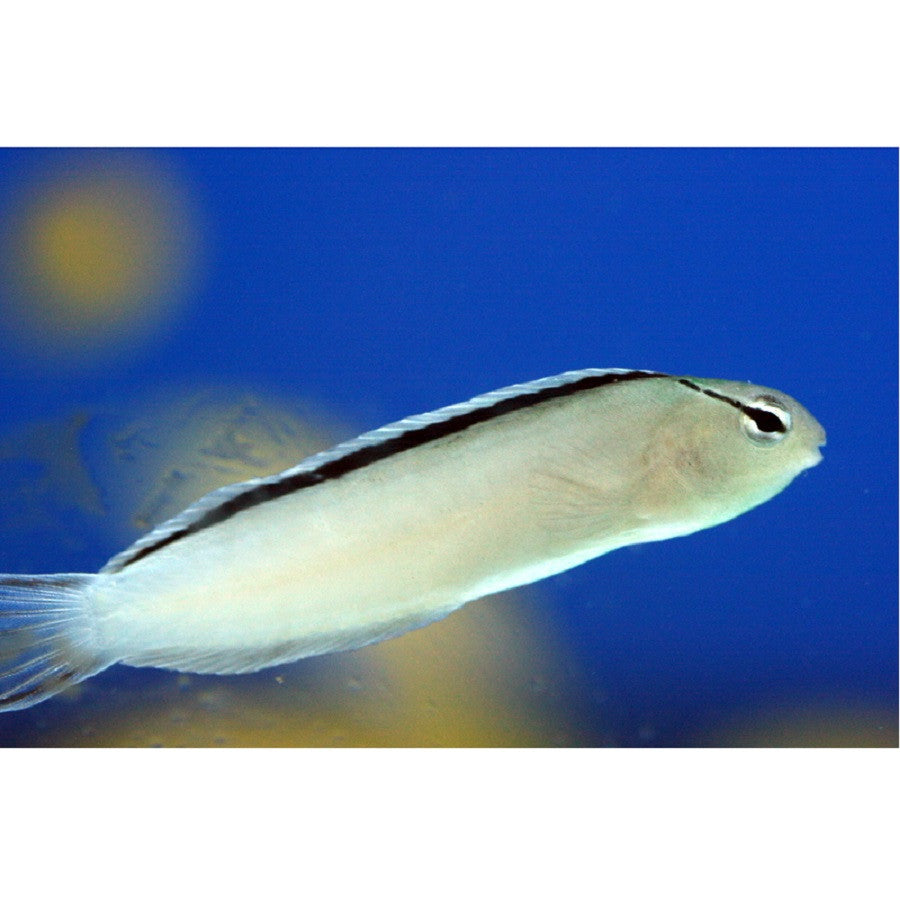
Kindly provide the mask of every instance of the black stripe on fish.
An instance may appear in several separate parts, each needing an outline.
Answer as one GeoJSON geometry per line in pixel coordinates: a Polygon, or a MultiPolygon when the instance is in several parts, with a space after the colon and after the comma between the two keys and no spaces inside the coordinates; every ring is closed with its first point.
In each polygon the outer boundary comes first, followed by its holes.
{"type": "Polygon", "coordinates": [[[761,430],[768,433],[775,432],[783,433],[786,429],[785,424],[777,415],[766,410],[744,404],[739,401],[703,387],[687,379],[678,379],[679,383],[712,398],[725,402],[749,416],[761,430]]]}
{"type": "Polygon", "coordinates": [[[536,391],[503,398],[489,406],[477,407],[442,420],[402,432],[379,443],[360,447],[338,458],[330,460],[313,470],[296,473],[274,482],[251,487],[209,510],[196,520],[144,547],[121,564],[123,568],[180,539],[222,522],[243,511],[270,500],[278,499],[301,489],[332,480],[399,453],[465,430],[477,424],[551,400],[612,384],[639,379],[670,377],[662,373],[634,370],[593,375],[536,391]]]}

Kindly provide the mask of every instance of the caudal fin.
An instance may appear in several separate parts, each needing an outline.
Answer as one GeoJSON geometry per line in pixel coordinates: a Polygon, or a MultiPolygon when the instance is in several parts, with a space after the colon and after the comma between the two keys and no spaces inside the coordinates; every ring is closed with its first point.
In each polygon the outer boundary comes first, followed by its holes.
{"type": "Polygon", "coordinates": [[[0,712],[29,707],[102,670],[109,663],[99,661],[93,643],[87,604],[88,591],[97,575],[75,574],[54,575],[0,575],[0,712]]]}

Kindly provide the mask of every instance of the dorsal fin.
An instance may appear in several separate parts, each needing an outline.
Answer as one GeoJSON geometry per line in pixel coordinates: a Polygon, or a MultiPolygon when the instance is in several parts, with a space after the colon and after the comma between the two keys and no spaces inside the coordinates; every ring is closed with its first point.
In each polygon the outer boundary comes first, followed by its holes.
{"type": "Polygon", "coordinates": [[[660,373],[638,370],[616,369],[584,369],[501,388],[460,403],[403,419],[366,433],[307,458],[295,466],[277,474],[226,486],[207,494],[178,515],[158,526],[113,558],[101,569],[101,573],[114,573],[181,537],[222,521],[245,509],[336,477],[379,460],[502,414],[576,392],[628,380],[642,378],[668,377],[660,373]]]}

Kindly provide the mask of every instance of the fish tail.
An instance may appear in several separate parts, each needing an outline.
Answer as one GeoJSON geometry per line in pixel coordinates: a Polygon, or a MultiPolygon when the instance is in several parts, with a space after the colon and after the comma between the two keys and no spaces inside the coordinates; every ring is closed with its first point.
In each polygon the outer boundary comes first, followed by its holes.
{"type": "Polygon", "coordinates": [[[99,576],[86,574],[56,574],[52,575],[0,575],[0,712],[22,709],[33,705],[106,668],[111,663],[100,659],[95,647],[89,601],[93,584],[99,576]]]}

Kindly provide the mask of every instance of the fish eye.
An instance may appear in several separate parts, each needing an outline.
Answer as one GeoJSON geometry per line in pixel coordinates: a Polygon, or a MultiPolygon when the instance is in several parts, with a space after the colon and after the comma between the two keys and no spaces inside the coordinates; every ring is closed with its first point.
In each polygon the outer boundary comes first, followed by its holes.
{"type": "Polygon", "coordinates": [[[762,396],[756,398],[752,403],[743,407],[742,414],[742,425],[745,433],[754,442],[764,445],[772,445],[782,440],[791,429],[792,420],[789,412],[772,397],[762,396]]]}

